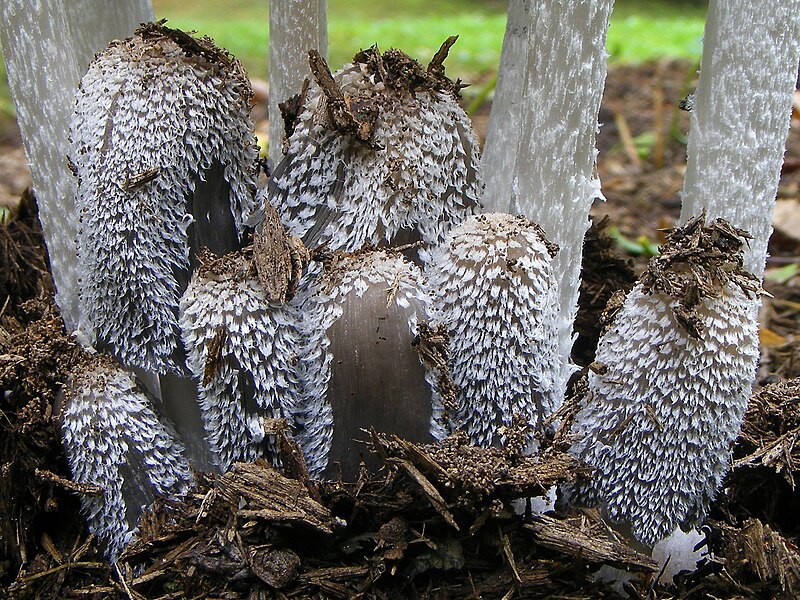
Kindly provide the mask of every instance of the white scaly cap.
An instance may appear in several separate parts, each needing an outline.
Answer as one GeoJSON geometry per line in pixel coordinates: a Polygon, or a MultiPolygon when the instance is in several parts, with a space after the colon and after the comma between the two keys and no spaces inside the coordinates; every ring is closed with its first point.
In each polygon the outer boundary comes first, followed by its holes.
{"type": "Polygon", "coordinates": [[[728,467],[732,444],[738,434],[754,380],[759,356],[757,322],[759,284],[756,278],[742,270],[743,247],[747,234],[718,219],[706,227],[703,214],[671,232],[660,256],[653,259],[600,340],[596,360],[588,380],[589,391],[573,426],[575,441],[572,452],[595,470],[592,478],[575,485],[573,501],[601,506],[613,522],[629,525],[635,538],[650,547],[673,532],[677,526],[698,526],[702,521],[728,467]]]}
{"type": "Polygon", "coordinates": [[[473,212],[481,193],[479,144],[469,119],[457,101],[458,85],[444,77],[442,63],[453,38],[446,43],[427,69],[397,49],[381,54],[375,47],[361,52],[332,77],[323,59],[312,55],[312,67],[316,80],[300,98],[301,107],[287,144],[286,157],[276,169],[270,184],[269,201],[280,211],[286,226],[310,248],[326,245],[331,250],[355,251],[368,243],[375,246],[419,240],[431,245],[440,242],[447,230],[473,212]]]}
{"type": "Polygon", "coordinates": [[[81,505],[91,530],[106,547],[107,555],[113,562],[136,533],[138,521],[145,507],[152,503],[156,495],[179,496],[188,492],[192,478],[182,445],[171,428],[160,421],[149,399],[132,377],[110,358],[98,355],[76,369],[61,392],[62,428],[65,450],[73,480],[79,483],[97,485],[103,491],[98,495],[81,495],[81,505]]]}
{"type": "Polygon", "coordinates": [[[180,323],[183,341],[187,349],[187,365],[198,383],[198,400],[208,440],[219,468],[224,473],[234,461],[251,461],[266,454],[275,459],[275,448],[264,428],[264,418],[286,418],[291,424],[299,391],[295,370],[300,341],[298,307],[293,303],[284,304],[272,301],[257,277],[250,251],[242,251],[217,258],[200,255],[201,263],[181,301],[180,323]]]}
{"type": "Polygon", "coordinates": [[[187,284],[194,252],[204,245],[221,254],[236,248],[244,222],[254,207],[257,149],[248,105],[252,92],[241,65],[206,38],[197,39],[159,24],[143,25],[131,39],[113,42],[95,58],[81,82],[71,129],[71,160],[79,180],[77,205],[81,223],[78,237],[82,301],[102,345],[109,348],[125,366],[141,368],[151,372],[181,374],[184,370],[177,316],[179,299],[187,284]]]}
{"type": "Polygon", "coordinates": [[[557,348],[557,286],[552,269],[552,259],[558,248],[546,240],[540,228],[522,216],[494,213],[471,217],[450,232],[444,243],[434,249],[425,271],[432,300],[431,318],[445,325],[449,333],[450,368],[453,381],[459,390],[455,407],[435,406],[433,428],[436,437],[441,438],[458,429],[466,431],[471,443],[482,446],[499,445],[503,439],[503,428],[511,425],[515,414],[521,415],[530,426],[527,451],[534,449],[533,435],[544,419],[557,409],[562,393],[559,387],[559,364],[557,348]]]}

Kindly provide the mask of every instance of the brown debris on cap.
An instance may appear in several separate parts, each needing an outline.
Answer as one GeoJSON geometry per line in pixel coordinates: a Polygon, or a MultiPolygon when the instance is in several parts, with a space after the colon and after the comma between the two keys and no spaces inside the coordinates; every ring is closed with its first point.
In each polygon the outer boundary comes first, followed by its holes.
{"type": "Polygon", "coordinates": [[[276,210],[269,203],[265,202],[264,222],[254,235],[253,256],[259,280],[271,302],[281,303],[288,302],[294,295],[303,272],[310,259],[310,255],[300,239],[289,234],[284,227],[276,210]]]}
{"type": "Polygon", "coordinates": [[[432,59],[426,69],[417,61],[398,49],[390,49],[382,54],[376,45],[356,54],[353,59],[354,63],[365,64],[378,81],[385,83],[388,87],[398,91],[407,90],[413,93],[419,90],[443,92],[451,93],[455,98],[459,98],[460,90],[467,86],[462,84],[460,79],[454,82],[445,76],[444,62],[451,48],[457,40],[459,36],[450,36],[441,46],[432,59]]]}
{"type": "Polygon", "coordinates": [[[723,288],[729,283],[736,285],[749,295],[759,294],[762,289],[757,278],[743,269],[743,247],[751,237],[746,231],[739,229],[720,218],[707,225],[705,212],[687,221],[683,226],[667,230],[666,240],[660,255],[651,259],[640,281],[647,293],[663,293],[681,301],[672,309],[679,323],[690,336],[699,339],[703,332],[703,326],[695,311],[702,300],[721,297],[723,288]]]}

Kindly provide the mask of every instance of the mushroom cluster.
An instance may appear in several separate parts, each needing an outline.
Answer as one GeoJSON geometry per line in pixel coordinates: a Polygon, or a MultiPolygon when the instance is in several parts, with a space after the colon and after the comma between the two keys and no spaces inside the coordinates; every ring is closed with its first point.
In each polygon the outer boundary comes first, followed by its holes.
{"type": "MultiPolygon", "coordinates": [[[[286,133],[285,156],[262,189],[256,189],[257,155],[249,109],[251,90],[240,64],[211,42],[151,23],[97,56],[81,84],[72,129],[72,162],[78,181],[82,301],[97,333],[97,348],[111,353],[122,366],[104,355],[74,374],[62,397],[65,446],[76,481],[101,485],[104,493],[83,498],[87,518],[113,560],[131,536],[143,507],[157,494],[182,494],[191,486],[190,468],[224,471],[236,462],[261,457],[280,462],[273,420],[284,420],[315,477],[355,479],[369,459],[353,440],[371,427],[423,442],[461,432],[476,446],[504,445],[506,427],[527,424],[523,451],[532,453],[564,397],[574,303],[576,239],[559,251],[542,228],[525,217],[497,213],[476,215],[482,191],[479,147],[468,117],[457,103],[460,84],[445,77],[443,62],[455,38],[448,39],[425,68],[398,50],[367,49],[334,74],[317,51],[308,52],[312,80],[283,105],[286,133]],[[138,385],[131,371],[149,382],[149,391],[138,385]]],[[[718,219],[707,226],[701,216],[676,229],[609,324],[588,377],[588,393],[572,425],[573,453],[596,470],[593,478],[576,482],[568,492],[574,502],[599,505],[612,520],[630,524],[635,537],[650,546],[680,526],[701,521],[727,467],[729,448],[741,422],[758,358],[756,323],[758,280],[741,268],[746,233],[718,219]]],[[[583,202],[594,197],[595,179],[573,176],[583,202]]],[[[532,179],[517,192],[535,202],[532,179]]],[[[574,231],[585,230],[585,215],[576,213],[574,231]]],[[[542,161],[535,172],[561,178],[542,161]]],[[[560,194],[572,204],[575,194],[564,188],[560,194]]]]}

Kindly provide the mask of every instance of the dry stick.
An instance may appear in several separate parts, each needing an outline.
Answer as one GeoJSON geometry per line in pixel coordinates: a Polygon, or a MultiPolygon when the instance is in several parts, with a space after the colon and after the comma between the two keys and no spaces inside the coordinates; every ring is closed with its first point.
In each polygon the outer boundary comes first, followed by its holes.
{"type": "Polygon", "coordinates": [[[79,80],[92,57],[111,39],[130,36],[138,22],[151,20],[153,15],[149,0],[133,0],[119,4],[101,0],[4,0],[0,6],[0,37],[10,88],[39,206],[39,214],[49,253],[57,293],[56,298],[68,330],[90,328],[79,306],[76,238],[78,225],[75,197],[76,182],[67,165],[68,125],[79,80]]]}

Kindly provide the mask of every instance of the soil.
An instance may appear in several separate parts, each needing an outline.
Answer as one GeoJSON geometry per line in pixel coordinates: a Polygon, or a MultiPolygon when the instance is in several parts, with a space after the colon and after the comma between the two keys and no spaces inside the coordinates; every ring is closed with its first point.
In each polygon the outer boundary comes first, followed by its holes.
{"type": "MultiPolygon", "coordinates": [[[[733,467],[707,521],[708,545],[714,555],[694,574],[680,577],[674,585],[661,580],[652,560],[624,544],[592,511],[559,511],[539,517],[515,515],[512,508],[548,486],[573,479],[581,470],[563,450],[563,440],[549,440],[539,461],[523,458],[513,448],[478,450],[455,438],[438,447],[422,447],[372,433],[367,442],[386,467],[352,484],[310,482],[290,440],[283,438],[282,473],[263,463],[236,466],[218,479],[198,474],[198,489],[184,502],[163,501],[143,520],[141,537],[114,566],[107,565],[78,513],[77,493],[91,493],[71,482],[59,441],[57,394],[70,369],[80,358],[76,344],[66,335],[53,302],[46,257],[31,195],[18,202],[30,180],[16,131],[0,131],[0,204],[12,206],[16,217],[0,227],[0,430],[0,598],[288,598],[293,597],[578,598],[611,597],[611,588],[590,576],[603,563],[631,572],[623,593],[632,598],[793,598],[800,594],[800,493],[796,488],[800,458],[800,277],[767,281],[761,320],[762,357],[756,389],[734,452],[733,467]]],[[[595,224],[586,253],[577,363],[590,365],[602,310],[615,289],[627,289],[646,264],[646,241],[662,242],[660,229],[672,226],[679,213],[688,116],[677,104],[694,87],[696,67],[683,62],[665,61],[641,66],[617,66],[610,69],[600,120],[598,169],[607,201],[592,207],[595,224]],[[643,253],[626,256],[604,233],[614,229],[643,253]]],[[[779,192],[779,203],[797,201],[800,196],[800,120],[793,120],[779,192]]],[[[800,262],[800,239],[792,227],[777,221],[768,268],[800,262]]],[[[486,133],[487,105],[474,117],[481,137],[486,133]]],[[[263,103],[255,108],[259,130],[265,131],[263,103]]]]}

